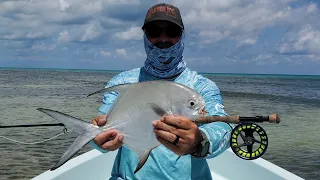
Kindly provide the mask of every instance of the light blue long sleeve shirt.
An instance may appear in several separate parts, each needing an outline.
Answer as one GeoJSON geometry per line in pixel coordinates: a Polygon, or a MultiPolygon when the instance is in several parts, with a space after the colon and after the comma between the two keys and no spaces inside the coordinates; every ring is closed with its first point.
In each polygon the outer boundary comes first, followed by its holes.
{"type": "MultiPolygon", "coordinates": [[[[226,123],[220,122],[213,122],[215,123],[203,124],[198,124],[200,130],[204,132],[210,142],[209,154],[203,158],[196,158],[190,155],[186,155],[180,157],[162,145],[159,146],[153,150],[143,168],[135,174],[133,173],[138,163],[138,157],[133,151],[123,146],[119,148],[118,153],[114,162],[113,168],[110,180],[131,179],[174,180],[180,179],[182,180],[197,179],[206,180],[212,179],[209,167],[206,160],[207,159],[213,158],[219,155],[229,148],[230,134],[232,129],[231,126],[226,123]]],[[[208,113],[208,115],[214,115],[223,116],[227,115],[223,108],[223,101],[219,90],[214,82],[196,72],[186,68],[179,76],[171,80],[187,86],[193,89],[203,96],[206,103],[206,107],[205,109],[208,113]]],[[[119,84],[140,82],[145,81],[160,80],[146,73],[143,68],[137,68],[132,70],[123,72],[112,78],[108,83],[106,87],[113,86],[119,84]]],[[[106,114],[111,106],[117,95],[117,93],[111,92],[105,92],[103,99],[103,103],[99,110],[99,114],[106,114]]],[[[100,148],[91,141],[90,144],[95,148],[103,152],[107,152],[100,148]]]]}

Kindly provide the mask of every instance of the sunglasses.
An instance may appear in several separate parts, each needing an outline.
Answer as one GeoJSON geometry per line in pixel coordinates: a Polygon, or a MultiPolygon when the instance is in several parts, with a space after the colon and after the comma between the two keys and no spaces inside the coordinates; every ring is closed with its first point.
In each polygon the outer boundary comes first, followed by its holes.
{"type": "Polygon", "coordinates": [[[180,27],[172,25],[165,28],[163,28],[156,26],[150,26],[145,28],[145,32],[148,37],[153,38],[158,38],[163,34],[161,33],[165,33],[167,37],[171,38],[175,38],[180,37],[182,33],[182,29],[180,27]]]}

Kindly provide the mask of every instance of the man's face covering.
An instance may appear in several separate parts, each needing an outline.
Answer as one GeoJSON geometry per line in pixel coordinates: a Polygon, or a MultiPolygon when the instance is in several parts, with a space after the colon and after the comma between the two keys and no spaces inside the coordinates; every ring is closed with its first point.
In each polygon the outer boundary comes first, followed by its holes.
{"type": "Polygon", "coordinates": [[[160,41],[154,44],[154,45],[159,48],[162,49],[166,49],[174,45],[173,43],[169,41],[163,42],[160,41]]]}
{"type": "Polygon", "coordinates": [[[164,42],[157,42],[154,44],[150,43],[150,42],[145,34],[144,37],[144,43],[145,49],[147,56],[147,58],[145,62],[144,68],[146,72],[153,76],[161,78],[169,78],[181,73],[186,67],[186,63],[183,59],[184,41],[184,32],[183,32],[179,41],[175,44],[172,44],[174,43],[168,41],[164,42]]]}

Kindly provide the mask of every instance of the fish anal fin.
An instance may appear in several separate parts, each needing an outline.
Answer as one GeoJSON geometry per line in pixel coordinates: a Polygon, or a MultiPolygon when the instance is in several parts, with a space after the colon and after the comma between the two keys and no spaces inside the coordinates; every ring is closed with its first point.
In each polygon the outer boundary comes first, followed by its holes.
{"type": "Polygon", "coordinates": [[[153,148],[148,151],[149,150],[135,150],[135,151],[138,155],[139,161],[137,166],[134,172],[134,174],[138,172],[143,166],[146,162],[152,150],[157,147],[157,146],[153,148]]]}
{"type": "Polygon", "coordinates": [[[158,105],[154,103],[147,103],[147,104],[154,112],[156,114],[161,117],[167,114],[169,114],[165,109],[158,105]]]}

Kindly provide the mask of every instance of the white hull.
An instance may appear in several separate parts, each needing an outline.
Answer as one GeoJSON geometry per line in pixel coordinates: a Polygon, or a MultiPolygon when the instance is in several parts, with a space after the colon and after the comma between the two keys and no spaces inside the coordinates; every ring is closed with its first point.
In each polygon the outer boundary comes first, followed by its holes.
{"type": "MultiPolygon", "coordinates": [[[[303,179],[292,173],[261,158],[251,161],[243,160],[238,157],[229,149],[219,156],[208,161],[212,174],[212,178],[215,180],[243,180],[241,179],[250,180],[278,180],[282,179],[295,180],[301,180],[303,179]]],[[[47,171],[32,179],[35,180],[47,180],[51,179],[58,180],[65,180],[70,179],[85,180],[89,179],[96,180],[105,180],[110,178],[113,162],[117,153],[117,151],[107,153],[103,154],[96,150],[92,150],[90,151],[70,160],[62,166],[54,171],[47,171]]]]}

